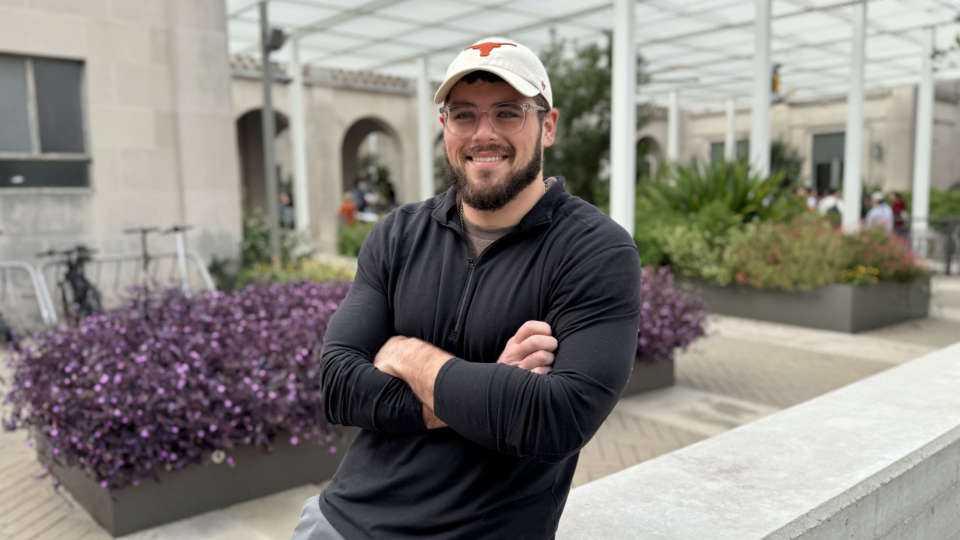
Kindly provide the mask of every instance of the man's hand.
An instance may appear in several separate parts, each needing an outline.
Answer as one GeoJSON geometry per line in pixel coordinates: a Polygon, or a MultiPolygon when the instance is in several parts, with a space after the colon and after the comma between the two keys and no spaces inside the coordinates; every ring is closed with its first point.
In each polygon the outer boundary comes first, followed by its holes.
{"type": "Polygon", "coordinates": [[[552,337],[552,329],[547,323],[540,321],[527,321],[508,342],[497,363],[512,365],[539,374],[545,374],[552,370],[551,366],[555,360],[554,352],[558,345],[556,338],[552,337]]]}
{"type": "Polygon", "coordinates": [[[436,377],[443,364],[454,356],[430,344],[418,339],[399,336],[393,336],[382,346],[374,360],[374,367],[387,374],[404,380],[423,403],[423,416],[425,425],[429,430],[448,426],[433,413],[433,388],[436,377]]]}

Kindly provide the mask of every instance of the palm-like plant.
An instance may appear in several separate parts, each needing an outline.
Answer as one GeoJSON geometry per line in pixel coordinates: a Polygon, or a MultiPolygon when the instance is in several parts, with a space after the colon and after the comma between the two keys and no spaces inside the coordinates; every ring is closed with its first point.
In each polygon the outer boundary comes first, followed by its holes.
{"type": "Polygon", "coordinates": [[[777,172],[765,178],[753,172],[746,161],[731,162],[719,160],[706,164],[693,163],[687,166],[676,164],[661,167],[655,180],[643,184],[644,193],[659,209],[673,211],[693,220],[706,208],[726,207],[734,221],[745,222],[774,220],[785,221],[802,211],[802,207],[792,195],[793,185],[782,186],[783,172],[777,172]]]}

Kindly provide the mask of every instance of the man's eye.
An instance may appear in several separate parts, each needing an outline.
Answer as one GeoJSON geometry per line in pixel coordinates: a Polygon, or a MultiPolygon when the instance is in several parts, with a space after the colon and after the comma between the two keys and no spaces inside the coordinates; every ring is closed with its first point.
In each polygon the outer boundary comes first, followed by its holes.
{"type": "Polygon", "coordinates": [[[451,114],[452,118],[459,121],[464,120],[470,120],[475,118],[475,114],[471,111],[453,111],[451,114]]]}
{"type": "Polygon", "coordinates": [[[496,114],[498,118],[510,119],[519,118],[520,116],[516,111],[510,110],[498,110],[496,114]]]}

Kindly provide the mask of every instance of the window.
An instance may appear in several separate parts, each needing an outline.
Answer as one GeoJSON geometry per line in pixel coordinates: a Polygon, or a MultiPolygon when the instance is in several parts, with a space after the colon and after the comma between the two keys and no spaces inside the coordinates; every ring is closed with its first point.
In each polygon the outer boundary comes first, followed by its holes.
{"type": "MultiPolygon", "coordinates": [[[[713,142],[710,146],[710,159],[715,162],[723,160],[725,151],[725,142],[713,142]]],[[[735,155],[737,160],[743,160],[748,158],[749,150],[749,141],[745,140],[737,140],[735,146],[735,155]]]]}
{"type": "Polygon", "coordinates": [[[0,55],[0,188],[51,187],[84,187],[88,185],[88,169],[89,157],[86,147],[82,100],[83,66],[82,62],[0,55]]]}

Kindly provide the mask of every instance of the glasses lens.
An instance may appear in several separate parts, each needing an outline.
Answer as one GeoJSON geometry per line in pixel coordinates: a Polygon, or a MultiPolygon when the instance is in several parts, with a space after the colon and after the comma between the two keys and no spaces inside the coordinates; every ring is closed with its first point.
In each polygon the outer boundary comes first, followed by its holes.
{"type": "Polygon", "coordinates": [[[502,134],[509,135],[515,134],[521,130],[524,124],[525,114],[525,110],[519,104],[502,104],[494,107],[490,113],[490,121],[495,130],[502,134]]]}
{"type": "Polygon", "coordinates": [[[447,112],[446,124],[451,133],[457,136],[467,136],[471,135],[475,132],[478,122],[479,114],[475,107],[450,107],[447,112]]]}

